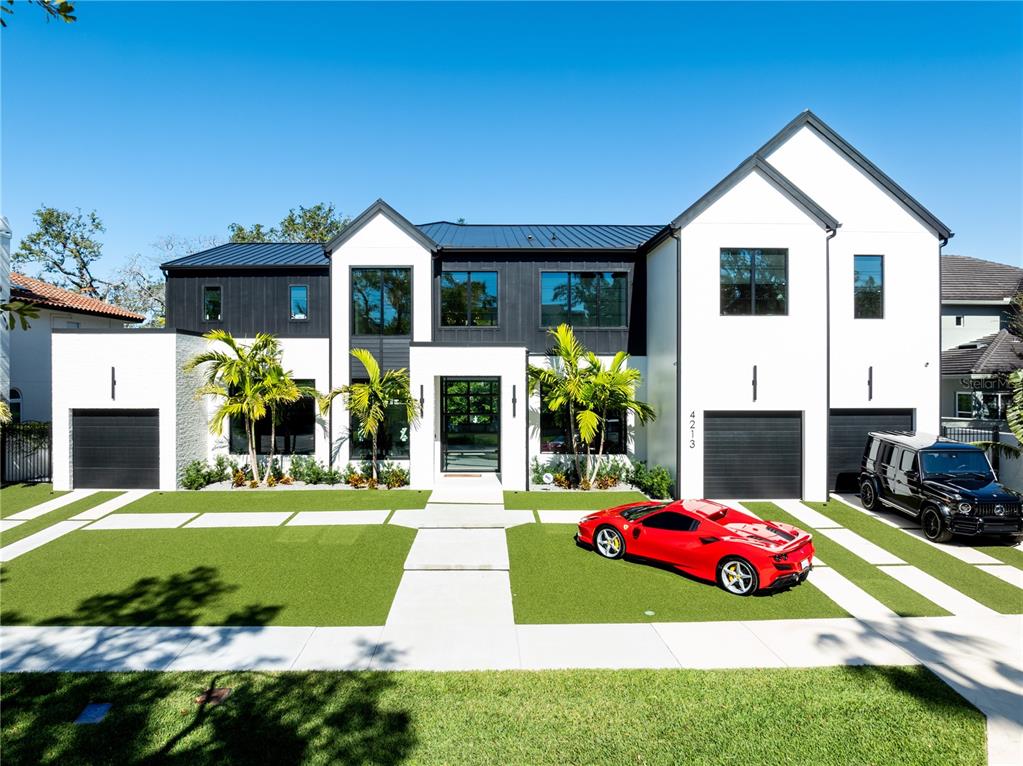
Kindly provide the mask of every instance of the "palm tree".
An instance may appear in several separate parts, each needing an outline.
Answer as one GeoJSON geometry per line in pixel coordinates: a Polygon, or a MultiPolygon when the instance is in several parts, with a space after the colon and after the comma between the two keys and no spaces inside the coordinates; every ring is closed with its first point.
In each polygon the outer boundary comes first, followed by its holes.
{"type": "Polygon", "coordinates": [[[243,421],[253,478],[258,481],[260,476],[255,439],[255,427],[257,422],[267,416],[269,406],[267,401],[265,380],[272,367],[279,364],[281,353],[278,338],[269,334],[258,333],[251,345],[240,344],[230,333],[220,329],[207,332],[203,337],[212,343],[220,343],[227,347],[226,351],[210,348],[187,361],[183,368],[187,372],[202,367],[205,383],[197,389],[196,397],[215,396],[222,400],[210,423],[210,431],[216,435],[222,435],[225,418],[236,417],[243,421]]]}
{"type": "Polygon", "coordinates": [[[654,410],[649,404],[636,398],[636,389],[643,378],[637,369],[625,367],[629,354],[619,351],[606,369],[593,352],[586,355],[589,367],[581,398],[589,408],[579,414],[580,435],[587,448],[587,469],[588,481],[592,484],[595,480],[604,452],[606,436],[606,426],[608,413],[624,412],[633,414],[640,423],[645,423],[656,418],[654,410]],[[599,433],[599,441],[595,459],[591,460],[591,444],[599,433]]]}
{"type": "Polygon", "coordinates": [[[576,436],[577,418],[589,428],[592,421],[591,414],[587,414],[590,408],[582,401],[587,380],[591,373],[588,362],[585,366],[587,352],[568,324],[564,323],[547,332],[554,340],[554,346],[548,352],[549,367],[528,366],[528,391],[532,395],[540,391],[543,401],[541,406],[547,406],[551,412],[568,411],[569,434],[577,476],[583,477],[579,454],[579,445],[576,436]]]}
{"type": "Polygon", "coordinates": [[[269,412],[271,429],[270,434],[270,442],[265,471],[262,481],[268,484],[271,473],[276,443],[276,426],[280,421],[281,409],[285,406],[298,401],[304,397],[318,398],[319,394],[314,387],[299,384],[292,378],[292,372],[284,370],[280,364],[274,363],[269,366],[261,382],[262,396],[269,412]]]}
{"type": "Polygon", "coordinates": [[[368,349],[351,349],[350,355],[363,364],[368,376],[368,382],[350,384],[336,388],[320,399],[320,412],[325,415],[336,397],[342,396],[346,409],[359,421],[358,432],[361,438],[371,438],[372,479],[377,481],[377,449],[379,428],[386,421],[386,408],[397,405],[403,408],[410,426],[418,424],[420,417],[419,403],[412,397],[408,371],[404,368],[387,371],[381,375],[379,363],[368,349]]]}

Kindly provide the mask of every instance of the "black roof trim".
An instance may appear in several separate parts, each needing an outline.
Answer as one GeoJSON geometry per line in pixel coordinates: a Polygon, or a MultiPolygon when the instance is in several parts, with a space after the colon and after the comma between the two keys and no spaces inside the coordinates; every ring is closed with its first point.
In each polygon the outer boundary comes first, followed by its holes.
{"type": "Polygon", "coordinates": [[[856,166],[876,181],[922,222],[943,239],[950,239],[954,234],[950,229],[891,178],[810,110],[806,110],[799,114],[758,150],[756,154],[767,157],[795,133],[804,126],[810,127],[843,154],[856,166]]]}
{"type": "Polygon", "coordinates": [[[390,220],[426,249],[433,252],[437,249],[437,244],[381,198],[377,200],[353,220],[349,224],[339,235],[324,245],[324,251],[328,257],[338,248],[378,214],[382,214],[390,220]]]}
{"type": "Polygon", "coordinates": [[[836,230],[841,224],[757,153],[748,158],[733,171],[691,206],[673,220],[671,226],[676,229],[682,228],[724,195],[740,181],[753,172],[760,172],[769,183],[784,194],[826,230],[836,230]]]}

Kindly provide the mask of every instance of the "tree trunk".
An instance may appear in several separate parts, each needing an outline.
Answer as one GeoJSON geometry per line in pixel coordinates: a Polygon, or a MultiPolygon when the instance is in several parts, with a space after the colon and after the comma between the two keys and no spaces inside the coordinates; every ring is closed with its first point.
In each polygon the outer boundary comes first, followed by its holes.
{"type": "Polygon", "coordinates": [[[574,464],[577,476],[581,479],[583,475],[578,450],[578,446],[575,431],[575,415],[574,404],[569,399],[570,431],[570,437],[574,459],[574,464]]]}
{"type": "Polygon", "coordinates": [[[372,435],[371,459],[372,469],[372,477],[375,483],[377,480],[377,434],[375,430],[372,435]]]}
{"type": "Polygon", "coordinates": [[[273,460],[275,447],[275,432],[276,424],[272,412],[271,415],[271,434],[270,445],[265,474],[263,481],[268,484],[271,473],[271,468],[273,460]]]}
{"type": "Polygon", "coordinates": [[[245,423],[249,452],[250,463],[253,480],[259,481],[259,469],[255,441],[255,425],[249,418],[245,418],[245,423]]]}
{"type": "Polygon", "coordinates": [[[601,428],[599,446],[597,456],[590,479],[591,485],[595,482],[597,473],[602,460],[603,453],[605,445],[606,429],[606,407],[601,416],[601,428]]]}

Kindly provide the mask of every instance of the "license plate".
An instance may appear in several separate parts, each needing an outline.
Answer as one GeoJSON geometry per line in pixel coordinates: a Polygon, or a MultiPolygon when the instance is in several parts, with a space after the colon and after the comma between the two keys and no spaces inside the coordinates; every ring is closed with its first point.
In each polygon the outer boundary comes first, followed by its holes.
{"type": "Polygon", "coordinates": [[[804,559],[800,562],[800,566],[801,570],[804,570],[808,568],[809,564],[809,559],[804,559]]]}

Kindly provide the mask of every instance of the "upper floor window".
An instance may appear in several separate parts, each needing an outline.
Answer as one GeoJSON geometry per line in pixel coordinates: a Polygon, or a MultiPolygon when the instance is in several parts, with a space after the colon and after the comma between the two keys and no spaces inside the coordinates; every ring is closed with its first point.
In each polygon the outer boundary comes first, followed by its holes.
{"type": "MultiPolygon", "coordinates": [[[[577,427],[570,430],[568,409],[551,411],[543,399],[540,410],[540,452],[545,453],[558,453],[565,454],[572,453],[572,432],[583,450],[577,427]]],[[[625,454],[627,450],[628,435],[627,430],[627,412],[623,410],[608,412],[603,424],[604,454],[625,454]]],[[[594,448],[598,445],[601,435],[599,431],[593,443],[594,448]]]]}
{"type": "Polygon", "coordinates": [[[597,327],[614,328],[627,326],[628,292],[628,276],[626,272],[541,272],[541,324],[547,328],[567,323],[577,328],[597,327]]]}
{"type": "Polygon", "coordinates": [[[290,320],[300,321],[308,320],[308,286],[304,285],[289,285],[290,320]]]}
{"type": "Polygon", "coordinates": [[[469,272],[465,271],[443,271],[440,278],[440,299],[441,325],[447,327],[476,326],[495,327],[498,322],[498,275],[496,271],[469,272]]]}
{"type": "Polygon", "coordinates": [[[203,287],[203,316],[205,321],[221,321],[222,315],[222,295],[220,286],[214,286],[208,285],[203,287]]]}
{"type": "Polygon", "coordinates": [[[955,326],[960,327],[964,326],[965,316],[961,315],[957,315],[954,319],[955,326]]]}
{"type": "Polygon", "coordinates": [[[788,249],[756,249],[736,248],[720,250],[720,315],[787,315],[788,274],[787,261],[788,249]]]}
{"type": "Polygon", "coordinates": [[[883,318],[883,255],[855,255],[854,260],[854,318],[883,318]]]}
{"type": "Polygon", "coordinates": [[[352,335],[411,335],[411,270],[407,268],[359,268],[352,270],[351,287],[352,313],[352,335]]]}

